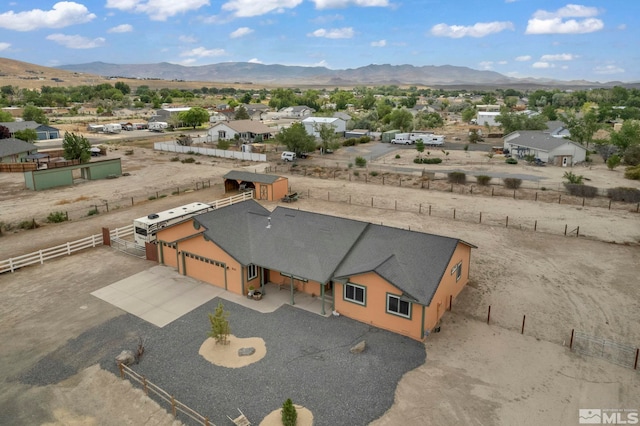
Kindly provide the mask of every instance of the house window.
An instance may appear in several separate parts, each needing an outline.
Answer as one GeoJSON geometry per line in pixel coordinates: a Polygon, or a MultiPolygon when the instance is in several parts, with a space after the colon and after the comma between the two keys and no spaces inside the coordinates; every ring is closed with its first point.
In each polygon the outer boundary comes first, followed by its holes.
{"type": "Polygon", "coordinates": [[[462,262],[460,262],[454,266],[451,271],[451,275],[456,274],[456,282],[461,278],[462,274],[462,262]]]}
{"type": "Polygon", "coordinates": [[[389,313],[407,318],[411,318],[411,303],[407,301],[402,300],[399,296],[388,294],[387,297],[387,312],[389,313]]]}
{"type": "Polygon", "coordinates": [[[248,280],[250,280],[255,279],[258,275],[257,270],[257,266],[253,264],[251,264],[247,266],[247,270],[248,280]]]}
{"type": "Polygon", "coordinates": [[[222,140],[226,139],[226,131],[221,131],[223,130],[219,131],[218,132],[218,139],[224,139],[222,140]]]}
{"type": "Polygon", "coordinates": [[[367,304],[366,303],[366,287],[350,283],[344,284],[344,299],[351,302],[363,305],[367,304]]]}

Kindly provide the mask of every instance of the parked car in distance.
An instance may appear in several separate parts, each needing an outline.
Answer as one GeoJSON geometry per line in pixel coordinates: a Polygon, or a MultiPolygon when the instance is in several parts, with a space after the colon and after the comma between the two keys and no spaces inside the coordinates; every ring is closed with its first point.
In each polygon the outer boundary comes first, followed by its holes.
{"type": "Polygon", "coordinates": [[[284,151],[281,155],[281,160],[286,161],[293,161],[296,159],[296,155],[294,152],[288,151],[284,151]]]}

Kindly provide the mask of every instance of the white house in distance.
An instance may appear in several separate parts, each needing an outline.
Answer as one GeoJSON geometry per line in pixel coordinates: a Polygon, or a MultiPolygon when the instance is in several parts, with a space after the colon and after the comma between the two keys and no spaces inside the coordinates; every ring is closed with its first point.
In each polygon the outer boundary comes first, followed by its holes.
{"type": "Polygon", "coordinates": [[[335,129],[335,133],[344,134],[346,130],[346,123],[343,119],[336,117],[306,117],[302,122],[304,126],[307,133],[316,137],[320,137],[319,131],[322,125],[325,124],[331,126],[335,129]]]}
{"type": "Polygon", "coordinates": [[[258,121],[250,120],[234,120],[236,121],[221,122],[214,124],[208,131],[207,141],[212,142],[216,142],[219,140],[234,140],[237,134],[243,142],[252,143],[258,135],[261,135],[264,141],[270,139],[275,131],[273,129],[258,121]]]}
{"type": "Polygon", "coordinates": [[[478,111],[476,120],[476,124],[482,126],[488,125],[491,126],[497,126],[501,125],[496,121],[497,116],[499,116],[501,112],[491,111],[478,111]]]}
{"type": "Polygon", "coordinates": [[[586,149],[582,146],[570,140],[555,137],[551,134],[540,131],[526,130],[519,130],[511,133],[504,137],[503,148],[511,153],[511,155],[518,158],[522,158],[527,155],[533,155],[544,162],[564,167],[571,166],[586,161],[586,149]]]}

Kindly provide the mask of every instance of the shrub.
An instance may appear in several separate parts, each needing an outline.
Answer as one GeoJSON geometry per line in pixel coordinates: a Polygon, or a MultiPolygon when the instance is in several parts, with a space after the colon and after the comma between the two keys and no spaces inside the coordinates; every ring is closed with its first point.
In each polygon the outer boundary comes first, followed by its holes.
{"type": "Polygon", "coordinates": [[[611,170],[615,169],[621,162],[621,158],[617,155],[615,154],[613,155],[607,159],[606,163],[608,168],[611,170]]]}
{"type": "Polygon", "coordinates": [[[281,412],[281,418],[283,426],[296,426],[297,420],[297,412],[295,407],[293,404],[291,399],[287,399],[283,404],[281,412]]]}
{"type": "Polygon", "coordinates": [[[476,176],[476,180],[478,184],[478,185],[485,186],[489,185],[489,184],[492,179],[492,177],[487,175],[478,175],[480,176],[476,176]]]}
{"type": "Polygon", "coordinates": [[[448,178],[449,183],[462,184],[466,183],[466,174],[462,172],[451,172],[447,174],[448,178]]]}
{"type": "Polygon", "coordinates": [[[378,175],[378,172],[376,171],[371,171],[369,174],[374,177],[378,175]]]}
{"type": "Polygon", "coordinates": [[[469,147],[468,143],[467,145],[466,143],[463,148],[465,150],[463,151],[468,151],[469,147]]]}
{"type": "Polygon", "coordinates": [[[505,187],[509,189],[518,189],[521,185],[522,183],[522,179],[516,178],[504,178],[503,181],[505,187]]]}
{"type": "Polygon", "coordinates": [[[367,160],[363,157],[359,156],[355,158],[355,163],[357,167],[365,167],[367,163],[367,160]]]}
{"type": "Polygon", "coordinates": [[[128,150],[126,150],[125,153],[125,155],[130,156],[128,155],[132,155],[134,154],[134,150],[132,149],[128,150]]]}
{"type": "Polygon", "coordinates": [[[358,143],[362,144],[367,143],[371,141],[371,137],[369,136],[363,136],[359,138],[358,139],[358,143]]]}
{"type": "Polygon", "coordinates": [[[572,172],[565,172],[563,176],[563,178],[567,180],[567,183],[572,184],[583,184],[584,176],[580,175],[577,175],[572,172]]]}
{"type": "Polygon", "coordinates": [[[20,222],[18,226],[18,228],[26,230],[39,228],[38,227],[40,226],[36,223],[35,219],[31,219],[33,220],[25,220],[20,222]]]}
{"type": "Polygon", "coordinates": [[[398,154],[396,154],[395,157],[396,159],[400,159],[402,157],[398,154]]]}
{"type": "Polygon", "coordinates": [[[528,163],[530,164],[534,162],[536,157],[535,156],[534,154],[528,154],[524,156],[524,160],[528,163]]]}
{"type": "Polygon", "coordinates": [[[217,149],[224,150],[228,150],[229,146],[230,148],[231,142],[228,140],[219,140],[217,144],[217,149]]]}
{"type": "Polygon", "coordinates": [[[154,195],[152,195],[148,197],[148,200],[151,201],[156,200],[157,197],[154,195]]]}
{"type": "Polygon", "coordinates": [[[509,157],[511,158],[507,158],[505,161],[506,164],[518,164],[518,162],[515,158],[509,157]]]}
{"type": "Polygon", "coordinates": [[[173,156],[170,160],[171,162],[175,162],[180,161],[180,158],[176,156],[174,158],[173,156]]]}
{"type": "Polygon", "coordinates": [[[625,172],[624,176],[628,179],[635,180],[640,180],[640,166],[637,166],[633,167],[628,167],[625,172]]]}
{"type": "Polygon", "coordinates": [[[629,147],[625,150],[624,157],[624,161],[626,165],[631,166],[636,166],[640,165],[640,145],[635,144],[629,147]]]}
{"type": "Polygon", "coordinates": [[[346,139],[342,142],[342,146],[347,147],[351,146],[355,146],[356,143],[356,139],[354,138],[348,138],[350,139],[346,139]]]}
{"type": "Polygon", "coordinates": [[[47,220],[48,222],[53,223],[60,223],[68,220],[67,216],[64,212],[58,211],[56,212],[52,212],[48,215],[47,220]]]}
{"type": "Polygon", "coordinates": [[[358,175],[359,177],[359,173],[357,170],[353,172],[353,175],[357,177],[358,175]]]}
{"type": "Polygon", "coordinates": [[[87,216],[91,216],[99,214],[99,212],[97,208],[92,208],[94,209],[89,210],[87,214],[87,216]]]}
{"type": "Polygon", "coordinates": [[[611,200],[616,201],[620,201],[632,203],[636,203],[640,202],[640,190],[635,188],[623,187],[609,188],[607,194],[611,200]]]}
{"type": "Polygon", "coordinates": [[[437,157],[433,158],[420,158],[416,157],[413,161],[414,163],[421,164],[438,164],[442,163],[442,159],[437,157]]]}
{"type": "Polygon", "coordinates": [[[589,198],[594,198],[597,194],[597,188],[595,187],[581,184],[577,184],[565,183],[565,186],[570,195],[589,198]]]}
{"type": "Polygon", "coordinates": [[[353,166],[353,163],[348,163],[348,167],[350,170],[353,166]]]}
{"type": "Polygon", "coordinates": [[[185,163],[195,163],[196,160],[192,157],[189,157],[184,159],[180,162],[185,163]]]}

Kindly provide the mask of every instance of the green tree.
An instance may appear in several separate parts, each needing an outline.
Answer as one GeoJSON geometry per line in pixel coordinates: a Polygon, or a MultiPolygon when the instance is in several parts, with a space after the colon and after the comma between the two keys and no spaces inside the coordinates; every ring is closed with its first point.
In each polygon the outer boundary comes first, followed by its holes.
{"type": "Polygon", "coordinates": [[[194,107],[189,110],[179,113],[179,118],[181,122],[188,126],[192,126],[194,129],[199,126],[203,123],[209,121],[209,113],[204,109],[200,107],[194,107]]]}
{"type": "Polygon", "coordinates": [[[476,117],[476,110],[473,108],[465,108],[461,113],[461,117],[463,121],[468,123],[469,122],[476,117]]]}
{"type": "Polygon", "coordinates": [[[563,178],[567,180],[567,183],[572,184],[583,184],[584,176],[580,175],[577,175],[572,172],[565,172],[563,176],[563,178]]]}
{"type": "Polygon", "coordinates": [[[613,154],[615,155],[613,155],[607,159],[606,163],[609,170],[612,170],[616,168],[621,162],[621,158],[617,155],[613,154]]]}
{"type": "Polygon", "coordinates": [[[23,111],[23,119],[26,121],[34,121],[40,124],[48,124],[49,122],[43,110],[37,107],[33,106],[26,106],[23,111]]]}
{"type": "Polygon", "coordinates": [[[83,136],[73,133],[65,132],[62,145],[64,152],[64,159],[71,160],[79,159],[83,164],[89,161],[91,156],[90,152],[91,146],[90,142],[83,136]]]}
{"type": "Polygon", "coordinates": [[[527,115],[513,112],[509,112],[506,110],[502,110],[500,115],[496,116],[496,122],[500,123],[504,134],[506,135],[518,130],[542,130],[546,129],[546,117],[542,115],[528,116],[527,115]]]}
{"type": "Polygon", "coordinates": [[[250,119],[250,117],[244,105],[239,105],[237,109],[235,111],[234,119],[237,120],[245,120],[250,119]]]}
{"type": "Polygon", "coordinates": [[[423,140],[422,139],[418,139],[415,145],[420,157],[420,155],[424,152],[425,148],[425,145],[423,140]]]}
{"type": "Polygon", "coordinates": [[[570,112],[563,115],[562,119],[570,133],[570,139],[573,141],[589,147],[589,143],[593,141],[593,136],[600,126],[599,126],[596,113],[592,111],[588,111],[580,117],[577,117],[574,113],[570,112]]]}
{"type": "Polygon", "coordinates": [[[287,399],[283,404],[281,412],[281,419],[283,426],[296,426],[297,422],[297,412],[295,407],[293,404],[291,399],[287,399]]]}
{"type": "Polygon", "coordinates": [[[123,95],[126,95],[132,92],[130,88],[126,83],[122,82],[116,82],[115,85],[115,89],[119,90],[123,95]]]}
{"type": "Polygon", "coordinates": [[[211,328],[208,335],[218,343],[226,344],[228,337],[230,333],[229,321],[228,320],[229,312],[225,311],[223,305],[220,300],[214,314],[208,314],[210,322],[211,328]]]}
{"type": "Polygon", "coordinates": [[[440,127],[444,126],[444,121],[442,117],[439,113],[435,112],[421,112],[416,115],[414,122],[414,127],[419,129],[430,128],[428,129],[440,127]]]}
{"type": "Polygon", "coordinates": [[[468,139],[470,143],[477,143],[482,141],[482,137],[478,131],[478,129],[472,129],[469,133],[468,139]]]}
{"type": "Polygon", "coordinates": [[[5,111],[0,111],[0,122],[13,122],[15,121],[13,117],[9,112],[5,111]]]}
{"type": "Polygon", "coordinates": [[[640,144],[635,144],[626,149],[624,156],[624,161],[626,165],[631,166],[636,166],[640,164],[640,144]]]}
{"type": "Polygon", "coordinates": [[[297,155],[308,152],[315,151],[316,147],[315,137],[307,133],[303,124],[299,122],[292,124],[289,128],[283,129],[276,135],[275,139],[277,143],[285,146],[287,150],[295,152],[297,155]]]}
{"type": "Polygon", "coordinates": [[[26,129],[22,130],[19,130],[13,133],[15,138],[28,142],[31,142],[37,140],[38,138],[37,132],[33,129],[26,129]]]}
{"type": "Polygon", "coordinates": [[[387,116],[391,114],[393,107],[387,99],[377,101],[375,107],[377,112],[377,116],[379,120],[384,120],[387,116]]]}
{"type": "Polygon", "coordinates": [[[619,154],[624,156],[626,150],[630,147],[634,145],[640,144],[640,122],[636,121],[625,121],[622,125],[619,131],[612,132],[610,137],[611,143],[617,147],[619,151],[619,154]]]}
{"type": "Polygon", "coordinates": [[[317,128],[323,149],[326,153],[327,149],[336,150],[339,146],[338,140],[340,135],[336,134],[334,126],[326,123],[321,123],[317,128]]]}
{"type": "Polygon", "coordinates": [[[413,115],[407,110],[403,108],[399,109],[395,109],[389,114],[389,118],[391,126],[396,129],[399,129],[403,131],[408,131],[413,129],[413,115]]]}

